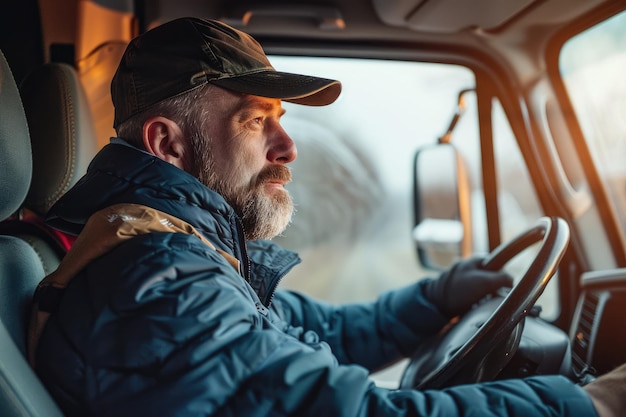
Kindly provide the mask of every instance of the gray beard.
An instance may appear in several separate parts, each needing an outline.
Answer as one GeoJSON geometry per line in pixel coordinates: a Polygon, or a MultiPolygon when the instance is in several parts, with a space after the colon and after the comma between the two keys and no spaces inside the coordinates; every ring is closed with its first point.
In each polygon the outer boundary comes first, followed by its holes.
{"type": "Polygon", "coordinates": [[[217,173],[210,149],[198,149],[198,147],[208,148],[209,140],[198,140],[206,146],[200,145],[194,149],[194,159],[195,163],[193,175],[197,178],[206,186],[224,197],[234,210],[241,220],[243,225],[246,240],[271,239],[281,234],[291,222],[294,210],[292,199],[287,190],[279,190],[273,195],[267,195],[264,191],[264,185],[268,180],[280,179],[288,183],[291,179],[290,170],[284,166],[278,165],[267,168],[258,175],[255,182],[245,187],[236,187],[229,183],[227,174],[220,178],[217,173]]]}

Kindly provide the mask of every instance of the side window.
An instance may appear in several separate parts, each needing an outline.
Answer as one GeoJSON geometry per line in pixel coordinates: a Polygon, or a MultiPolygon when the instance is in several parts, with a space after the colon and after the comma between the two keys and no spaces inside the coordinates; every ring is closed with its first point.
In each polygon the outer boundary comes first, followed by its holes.
{"type": "MultiPolygon", "coordinates": [[[[499,221],[501,230],[501,242],[507,242],[534,225],[538,219],[544,215],[526,165],[506,115],[498,100],[494,99],[492,103],[492,111],[494,148],[498,188],[499,221]]],[[[536,304],[541,307],[541,317],[548,319],[554,319],[558,314],[558,276],[553,276],[546,289],[536,304]]],[[[520,278],[530,262],[534,259],[536,248],[531,247],[512,260],[505,268],[516,278],[520,278]]]]}
{"type": "Polygon", "coordinates": [[[492,105],[492,112],[495,156],[497,177],[499,188],[499,208],[502,242],[507,242],[518,234],[526,230],[536,222],[543,214],[527,168],[507,118],[498,100],[494,99],[492,105]]]}
{"type": "MultiPolygon", "coordinates": [[[[294,200],[296,211],[292,223],[276,242],[299,253],[303,260],[281,283],[281,287],[299,290],[333,303],[373,299],[386,290],[402,286],[437,273],[425,269],[419,264],[413,234],[413,160],[417,148],[436,143],[447,127],[454,112],[459,91],[475,86],[474,74],[466,68],[452,65],[373,60],[274,56],[270,58],[276,69],[286,71],[302,71],[303,67],[313,74],[341,80],[343,85],[342,96],[330,106],[320,108],[285,104],[283,125],[298,146],[298,158],[292,163],[293,183],[286,185],[294,200]]],[[[472,134],[476,138],[477,124],[476,119],[471,124],[472,134]]]]}

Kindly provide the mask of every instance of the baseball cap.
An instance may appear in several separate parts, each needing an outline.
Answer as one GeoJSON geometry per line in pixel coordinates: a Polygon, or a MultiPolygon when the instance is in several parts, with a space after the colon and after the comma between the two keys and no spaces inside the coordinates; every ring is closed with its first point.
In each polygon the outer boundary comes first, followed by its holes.
{"type": "Polygon", "coordinates": [[[132,40],[127,47],[111,83],[111,91],[115,112],[114,127],[118,127],[122,122],[161,101],[209,83],[238,92],[257,96],[281,99],[285,101],[304,105],[321,106],[334,102],[341,92],[341,83],[336,80],[277,71],[273,68],[259,43],[249,35],[220,21],[195,18],[180,18],[163,24],[144,33],[132,40]]]}

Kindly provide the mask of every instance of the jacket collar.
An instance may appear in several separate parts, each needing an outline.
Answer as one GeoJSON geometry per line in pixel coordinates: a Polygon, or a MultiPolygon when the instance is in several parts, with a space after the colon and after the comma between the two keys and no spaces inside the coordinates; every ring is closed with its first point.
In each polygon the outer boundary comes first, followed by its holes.
{"type": "Polygon", "coordinates": [[[124,203],[142,204],[175,216],[193,225],[210,240],[238,258],[242,255],[236,247],[244,242],[241,227],[234,211],[222,196],[207,188],[194,177],[186,172],[148,153],[124,144],[113,143],[104,147],[95,157],[91,163],[85,176],[60,199],[49,211],[46,221],[52,226],[68,233],[78,234],[88,219],[93,213],[113,204],[124,203]]]}

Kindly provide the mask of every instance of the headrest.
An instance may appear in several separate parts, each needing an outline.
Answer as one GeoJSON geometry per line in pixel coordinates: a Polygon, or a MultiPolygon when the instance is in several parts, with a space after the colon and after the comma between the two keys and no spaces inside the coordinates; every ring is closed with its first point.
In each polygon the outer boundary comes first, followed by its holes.
{"type": "Polygon", "coordinates": [[[4,220],[16,211],[23,202],[28,190],[31,178],[32,161],[28,127],[18,89],[5,57],[0,50],[0,220],[4,220]]]}
{"type": "Polygon", "coordinates": [[[74,68],[66,64],[56,63],[49,63],[28,74],[22,83],[20,89],[30,130],[33,158],[33,174],[31,186],[25,201],[26,207],[41,215],[45,214],[48,210],[86,171],[88,165],[97,150],[96,134],[86,96],[74,68]]]}

